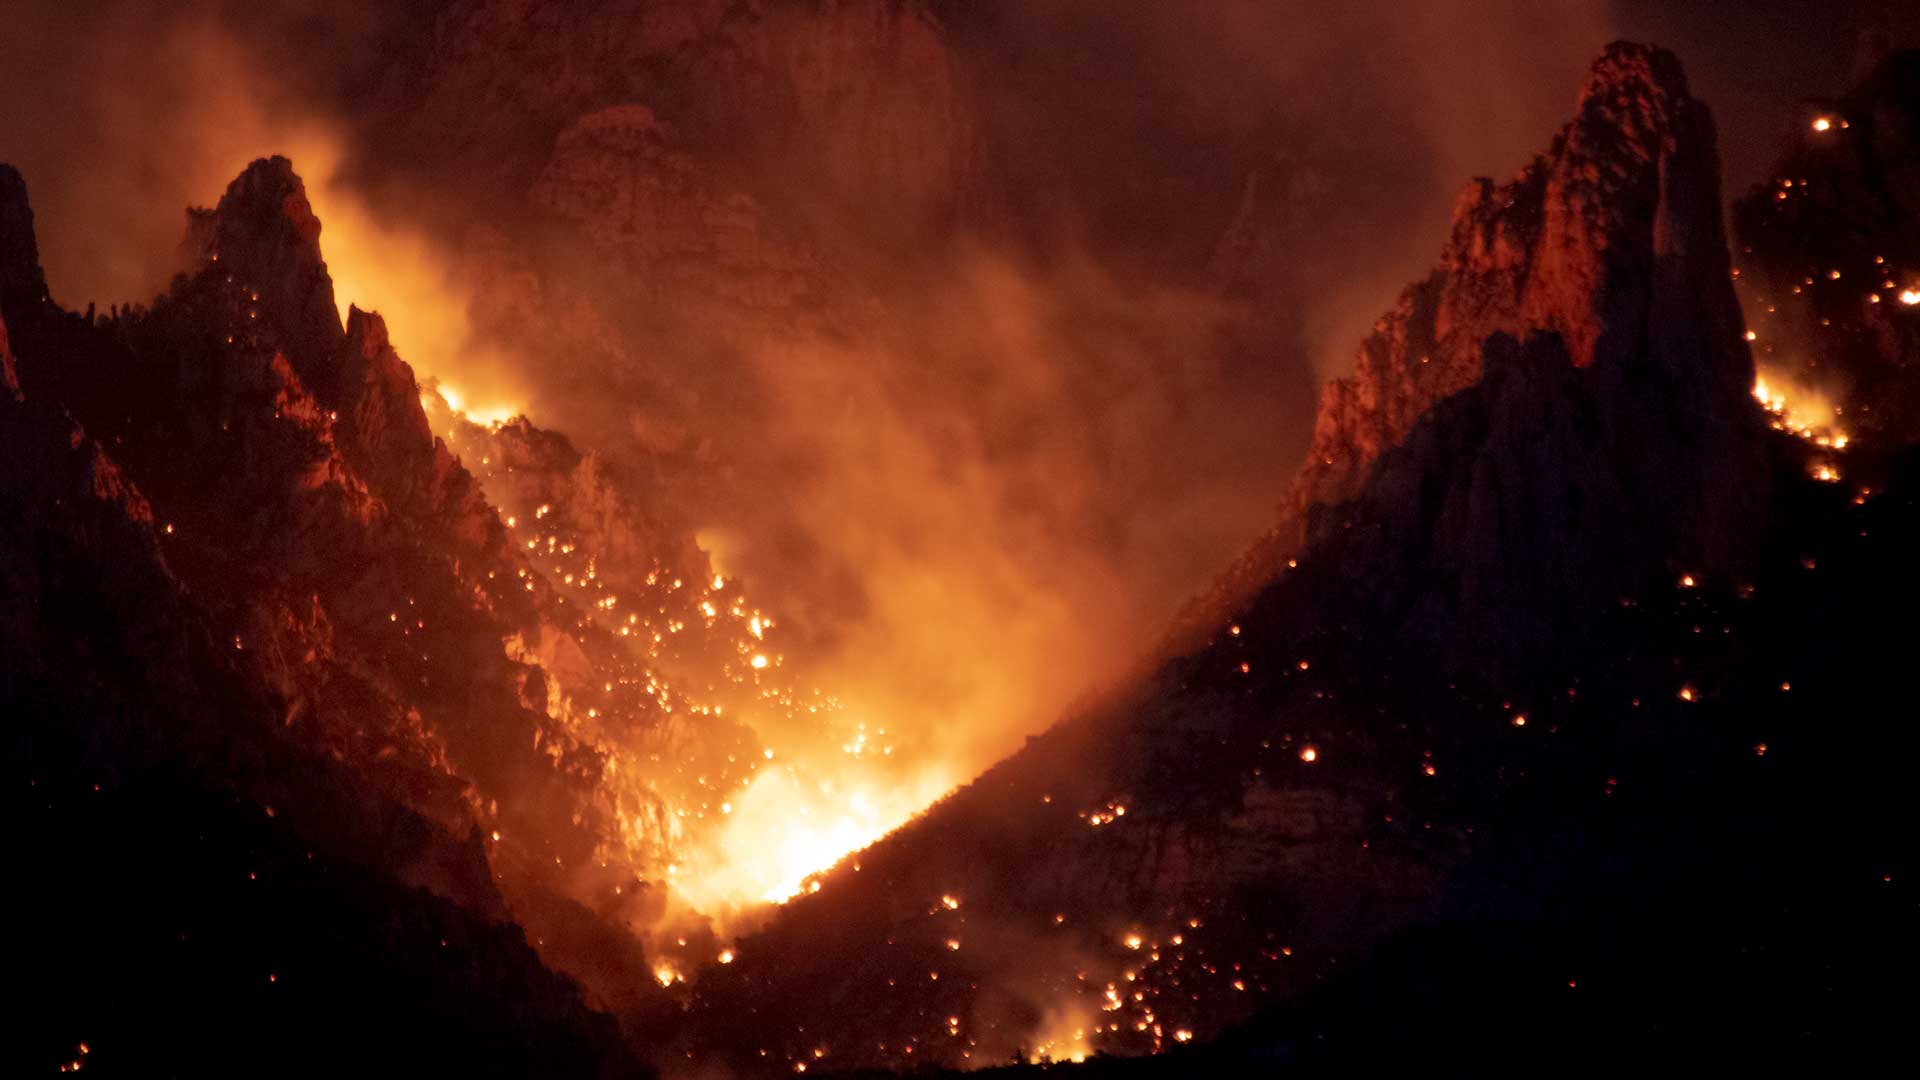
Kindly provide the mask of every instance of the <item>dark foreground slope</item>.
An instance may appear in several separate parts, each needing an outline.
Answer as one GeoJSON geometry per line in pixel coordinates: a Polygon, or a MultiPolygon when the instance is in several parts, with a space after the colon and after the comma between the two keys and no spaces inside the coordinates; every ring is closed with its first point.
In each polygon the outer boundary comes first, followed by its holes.
{"type": "Polygon", "coordinates": [[[1711,123],[1669,54],[1623,44],[1607,51],[1552,149],[1506,185],[1477,184],[1436,275],[1411,289],[1326,404],[1294,554],[1270,559],[1261,587],[1206,628],[1203,644],[1054,729],[904,830],[848,861],[702,984],[695,1048],[766,1070],[975,1065],[1023,1057],[1174,1052],[1165,1062],[1102,1066],[1114,1072],[1262,1071],[1282,1062],[1579,1065],[1679,1048],[1719,1061],[1866,1053],[1890,1040],[1889,975],[1912,958],[1899,932],[1908,863],[1897,794],[1914,741],[1904,716],[1898,624],[1914,603],[1914,460],[1904,449],[1856,446],[1836,471],[1829,451],[1765,426],[1722,237],[1711,123]]]}

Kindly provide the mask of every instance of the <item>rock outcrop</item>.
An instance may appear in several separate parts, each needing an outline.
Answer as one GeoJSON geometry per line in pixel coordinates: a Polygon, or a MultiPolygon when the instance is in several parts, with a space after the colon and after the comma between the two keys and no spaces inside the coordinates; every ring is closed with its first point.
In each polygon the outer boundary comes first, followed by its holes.
{"type": "Polygon", "coordinates": [[[1477,178],[1461,192],[1438,268],[1407,289],[1361,346],[1353,373],[1329,382],[1322,394],[1308,457],[1282,503],[1280,522],[1184,616],[1173,642],[1184,645],[1283,570],[1317,529],[1316,519],[1365,490],[1383,453],[1400,444],[1436,405],[1482,380],[1484,344],[1497,333],[1523,339],[1539,331],[1560,337],[1572,368],[1601,372],[1592,381],[1628,394],[1602,408],[1621,427],[1613,447],[1627,503],[1654,506],[1675,476],[1690,490],[1672,493],[1691,509],[1676,533],[1663,534],[1667,557],[1683,561],[1725,555],[1738,534],[1741,486],[1758,481],[1749,438],[1756,413],[1749,398],[1753,375],[1720,217],[1718,162],[1711,116],[1691,95],[1677,59],[1662,50],[1621,43],[1611,46],[1592,69],[1571,122],[1557,134],[1550,149],[1504,184],[1477,178]]]}
{"type": "Polygon", "coordinates": [[[232,183],[214,209],[191,211],[184,251],[195,270],[224,261],[224,271],[243,283],[255,302],[264,304],[265,317],[288,337],[286,347],[302,357],[328,355],[338,347],[342,334],[330,276],[320,253],[321,224],[308,201],[304,186],[286,158],[276,156],[255,162],[232,183]]]}
{"type": "Polygon", "coordinates": [[[1705,106],[1690,96],[1677,59],[1661,50],[1616,44],[1597,62],[1578,101],[1576,119],[1557,135],[1552,148],[1505,184],[1478,179],[1461,192],[1450,237],[1435,273],[1408,289],[1361,347],[1354,374],[1331,382],[1323,396],[1310,456],[1289,500],[1293,511],[1345,501],[1359,491],[1375,458],[1402,440],[1434,403],[1480,380],[1482,344],[1495,333],[1551,332],[1561,337],[1574,367],[1643,365],[1687,376],[1693,400],[1681,404],[1726,407],[1745,398],[1752,381],[1720,218],[1718,166],[1712,121],[1705,106]]]}

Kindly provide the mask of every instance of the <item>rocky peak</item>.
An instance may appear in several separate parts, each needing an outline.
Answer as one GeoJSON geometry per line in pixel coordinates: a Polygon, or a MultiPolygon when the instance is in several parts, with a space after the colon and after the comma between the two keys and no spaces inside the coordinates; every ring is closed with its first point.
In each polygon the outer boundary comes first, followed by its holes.
{"type": "Polygon", "coordinates": [[[218,263],[240,286],[257,296],[259,311],[282,336],[303,370],[334,352],[343,338],[330,277],[319,247],[321,224],[308,201],[305,186],[288,159],[277,156],[254,161],[229,187],[215,208],[190,210],[186,250],[195,272],[218,263]]]}
{"type": "Polygon", "coordinates": [[[1553,332],[1561,337],[1574,367],[1624,363],[1651,350],[1651,361],[1677,373],[1688,371],[1697,392],[1727,404],[1739,401],[1753,378],[1731,285],[1720,211],[1714,129],[1707,107],[1690,96],[1679,62],[1670,52],[1643,45],[1615,43],[1597,61],[1580,96],[1576,118],[1557,135],[1550,149],[1504,184],[1477,178],[1462,192],[1438,269],[1407,290],[1362,345],[1353,375],[1330,382],[1323,393],[1310,455],[1288,501],[1288,511],[1302,519],[1310,506],[1337,503],[1356,495],[1373,460],[1404,437],[1432,405],[1480,379],[1481,346],[1493,333],[1553,332]]]}
{"type": "Polygon", "coordinates": [[[678,307],[713,305],[721,309],[791,310],[821,292],[819,260],[801,245],[776,233],[758,199],[718,184],[695,157],[679,146],[675,133],[644,106],[628,104],[597,111],[579,119],[559,136],[552,156],[529,193],[531,203],[544,214],[576,228],[584,242],[605,253],[631,276],[625,295],[656,295],[678,307]]]}
{"type": "Polygon", "coordinates": [[[334,435],[350,463],[390,498],[415,486],[423,473],[430,472],[435,440],[420,402],[420,392],[413,371],[395,352],[382,317],[350,306],[345,341],[325,383],[314,388],[320,399],[333,404],[340,416],[334,435]]]}
{"type": "MultiPolygon", "coordinates": [[[[1753,480],[1748,444],[1738,437],[1759,422],[1749,395],[1753,376],[1721,220],[1715,128],[1706,106],[1690,96],[1680,63],[1671,53],[1651,46],[1616,42],[1594,63],[1570,121],[1545,151],[1503,184],[1481,177],[1463,187],[1437,268],[1407,288],[1361,344],[1353,372],[1325,385],[1307,459],[1283,502],[1279,524],[1181,616],[1169,646],[1177,652],[1197,645],[1211,626],[1279,575],[1312,537],[1352,521],[1331,511],[1366,492],[1384,453],[1403,444],[1436,406],[1482,381],[1488,340],[1502,334],[1522,343],[1541,333],[1559,341],[1554,347],[1528,346],[1526,370],[1539,375],[1549,354],[1592,376],[1577,384],[1541,377],[1539,394],[1507,393],[1502,401],[1584,396],[1583,410],[1620,411],[1606,421],[1619,441],[1604,451],[1621,487],[1646,480],[1709,497],[1686,540],[1664,527],[1657,531],[1668,555],[1728,548],[1732,486],[1753,480]],[[1687,484],[1662,479],[1690,470],[1687,484]]],[[[1454,466],[1435,457],[1419,468],[1441,473],[1454,466]]],[[[1543,487],[1543,514],[1564,506],[1543,487]]]]}

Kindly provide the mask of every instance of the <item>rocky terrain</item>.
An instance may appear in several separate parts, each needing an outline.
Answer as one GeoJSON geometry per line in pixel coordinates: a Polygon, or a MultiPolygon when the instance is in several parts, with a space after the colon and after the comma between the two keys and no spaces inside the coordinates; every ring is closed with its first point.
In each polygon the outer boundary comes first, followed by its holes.
{"type": "MultiPolygon", "coordinates": [[[[1740,333],[1740,310],[1729,285],[1712,120],[1704,105],[1689,96],[1682,71],[1670,55],[1613,51],[1597,64],[1579,98],[1576,117],[1547,150],[1505,183],[1476,178],[1461,191],[1440,263],[1427,278],[1408,287],[1361,345],[1352,373],[1323,388],[1307,459],[1284,498],[1279,524],[1190,613],[1193,631],[1201,633],[1266,581],[1320,528],[1315,516],[1361,494],[1382,454],[1401,444],[1438,404],[1483,380],[1483,346],[1492,335],[1556,335],[1572,368],[1649,365],[1662,383],[1628,390],[1641,396],[1612,402],[1594,413],[1595,422],[1631,423],[1659,437],[1670,431],[1693,445],[1623,446],[1644,460],[1618,463],[1617,491],[1593,504],[1603,515],[1624,507],[1626,494],[1669,470],[1702,483],[1690,540],[1650,534],[1650,552],[1683,559],[1733,542],[1731,525],[1747,512],[1739,500],[1756,481],[1755,461],[1730,459],[1752,379],[1740,333]],[[1687,461],[1702,452],[1722,459],[1687,461]]],[[[1631,575],[1646,571],[1644,556],[1616,568],[1631,575]]],[[[1593,435],[1621,446],[1620,435],[1593,435]]]]}
{"type": "MultiPolygon", "coordinates": [[[[1784,784],[1838,795],[1839,769],[1810,725],[1831,709],[1880,701],[1890,688],[1868,660],[1854,679],[1788,643],[1817,623],[1839,634],[1835,656],[1880,656],[1886,646],[1832,625],[1840,611],[1864,629],[1911,509],[1905,456],[1854,462],[1895,485],[1837,488],[1814,473],[1824,448],[1766,430],[1722,235],[1711,122],[1668,53],[1621,44],[1597,62],[1573,123],[1508,187],[1470,187],[1439,271],[1409,291],[1364,347],[1359,369],[1326,392],[1315,452],[1296,491],[1299,543],[1208,630],[1206,642],[1059,726],[886,841],[848,860],[711,979],[705,1022],[742,1067],[970,1065],[1027,1057],[1163,1051],[1214,1037],[1264,1006],[1292,1019],[1254,1029],[1259,1054],[1410,1059],[1459,1006],[1434,1006],[1441,985],[1487,994],[1559,1025],[1576,1023],[1534,997],[1584,988],[1583,1009],[1622,1010],[1648,954],[1635,944],[1612,956],[1597,945],[1647,932],[1627,895],[1687,896],[1717,922],[1689,947],[1719,958],[1771,907],[1741,889],[1781,889],[1799,912],[1860,903],[1901,858],[1891,833],[1819,855],[1806,881],[1783,887],[1759,850],[1817,824],[1759,809],[1784,784]],[[1464,960],[1499,926],[1543,950],[1492,973],[1464,960]],[[1436,1019],[1381,1013],[1370,995],[1437,1007],[1436,1019]],[[1327,1017],[1319,1003],[1339,998],[1369,1019],[1327,1017]]],[[[1868,1004],[1869,931],[1833,944],[1847,1002],[1868,1004]]],[[[1836,829],[1879,798],[1868,784],[1815,814],[1836,829]]],[[[1638,1023],[1615,1032],[1623,1046],[1657,1045],[1661,1031],[1638,1023]]],[[[1907,737],[1881,726],[1848,735],[1886,751],[1907,737]]],[[[1491,1062],[1543,1046],[1530,1037],[1484,1052],[1491,1062]]]]}
{"type": "MultiPolygon", "coordinates": [[[[510,724],[500,711],[453,711],[436,692],[430,657],[377,639],[401,636],[396,616],[371,612],[406,586],[455,622],[444,647],[458,652],[461,611],[486,650],[463,658],[507,677],[494,633],[456,585],[459,470],[447,460],[435,486],[429,441],[425,472],[388,457],[384,467],[415,482],[370,489],[333,437],[335,422],[258,325],[262,311],[310,313],[300,230],[298,187],[283,163],[264,162],[231,193],[237,202],[272,188],[274,214],[245,223],[208,218],[232,269],[298,287],[265,306],[214,259],[153,309],[90,318],[55,309],[40,283],[24,184],[0,168],[5,373],[4,692],[10,717],[7,798],[29,841],[22,877],[35,883],[23,912],[37,931],[21,968],[34,1038],[10,1053],[126,1073],[325,1072],[380,1056],[396,1065],[458,1062],[478,1072],[625,1075],[639,1068],[611,1021],[587,1009],[576,986],[541,965],[490,869],[480,801],[457,769],[490,770],[439,733],[462,719],[510,724]],[[448,518],[419,525],[436,549],[392,526],[392,498],[426,500],[448,518]],[[295,1051],[328,1030],[327,1046],[295,1051]]],[[[355,451],[393,452],[378,424],[378,377],[329,401],[356,416],[355,451]]],[[[316,319],[304,344],[361,348],[368,325],[350,339],[316,319]]],[[[536,766],[533,783],[565,788],[561,770],[536,766]]],[[[445,690],[470,695],[487,684],[442,678],[445,690]]]]}
{"type": "MultiPolygon", "coordinates": [[[[422,172],[475,178],[442,211],[461,224],[478,336],[605,377],[563,391],[605,400],[584,433],[472,421],[400,357],[377,313],[337,309],[320,222],[291,161],[262,158],[187,222],[182,272],[152,304],[68,312],[47,295],[25,181],[0,166],[0,682],[13,724],[4,782],[27,839],[31,1067],[162,1073],[417,1071],[555,1075],[952,1069],[1097,1057],[1088,1073],[1223,1074],[1408,1064],[1628,1063],[1680,1041],[1727,1065],[1865,1061],[1895,1030],[1911,862],[1899,797],[1915,747],[1899,716],[1904,619],[1920,596],[1909,557],[1920,526],[1908,383],[1917,339],[1914,57],[1896,54],[1854,96],[1816,104],[1776,183],[1737,202],[1729,256],[1712,119],[1670,53],[1618,43],[1595,63],[1568,125],[1517,175],[1466,187],[1437,268],[1404,292],[1322,396],[1311,449],[1275,525],[1140,669],[904,828],[816,877],[771,883],[796,896],[734,942],[676,893],[774,755],[769,724],[862,741],[807,676],[806,651],[690,535],[689,482],[736,482],[699,420],[750,345],[879,341],[903,334],[865,261],[978,207],[982,123],[934,7],[900,0],[571,5],[473,0],[423,13],[364,118],[370,145],[408,145],[422,172]],[[876,232],[852,245],[821,224],[872,206],[876,232]],[[662,371],[669,348],[710,383],[662,371]]],[[[1286,236],[1255,184],[1216,254],[1217,285],[1241,296],[1286,236]]]]}
{"type": "MultiPolygon", "coordinates": [[[[621,1074],[638,1069],[632,1050],[678,1010],[661,985],[658,948],[710,960],[718,948],[705,918],[670,906],[665,879],[707,845],[726,799],[770,761],[754,719],[770,711],[831,733],[837,706],[794,691],[775,624],[644,500],[649,482],[522,420],[486,428],[456,417],[396,353],[379,315],[350,308],[341,322],[315,216],[290,161],[255,161],[212,208],[189,213],[183,272],[152,305],[73,314],[50,302],[40,271],[25,184],[11,169],[0,175],[9,418],[7,695],[23,720],[11,765],[37,815],[69,812],[33,792],[102,791],[102,813],[50,836],[35,865],[51,875],[118,815],[152,812],[135,849],[142,867],[177,857],[178,830],[220,832],[222,858],[258,859],[251,882],[324,854],[350,881],[337,896],[300,875],[245,914],[295,941],[309,900],[346,947],[305,974],[326,987],[393,933],[363,911],[391,904],[421,940],[491,934],[459,955],[465,967],[443,993],[476,998],[453,1016],[490,1029],[475,1049],[488,1071],[521,1072],[550,1057],[555,1069],[621,1074]]],[[[164,1015],[106,1014],[93,1041],[123,1045],[164,1015]]],[[[150,923],[88,948],[147,950],[150,923]]],[[[217,1068],[204,1043],[185,1041],[177,1068],[217,1068]]],[[[347,1011],[340,1018],[369,1032],[337,1052],[362,1057],[382,1037],[347,1011]]],[[[277,1026],[264,1025],[235,1060],[258,1061],[277,1026]]],[[[222,969],[207,974],[209,995],[240,993],[222,969]]],[[[176,903],[190,909],[206,880],[188,874],[176,903]]],[[[445,964],[430,949],[417,959],[423,980],[445,964]]],[[[49,891],[46,910],[92,911],[49,891]]]]}

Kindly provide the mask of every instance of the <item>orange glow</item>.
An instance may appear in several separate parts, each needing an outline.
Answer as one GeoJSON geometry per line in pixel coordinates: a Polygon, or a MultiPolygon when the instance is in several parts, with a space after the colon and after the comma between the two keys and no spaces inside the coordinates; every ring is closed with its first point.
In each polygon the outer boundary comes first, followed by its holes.
{"type": "Polygon", "coordinates": [[[1094,1051],[1088,1036],[1093,1014],[1077,1002],[1070,1002],[1067,1007],[1044,1018],[1035,1037],[1036,1045],[1029,1055],[1029,1063],[1036,1064],[1048,1061],[1084,1062],[1094,1051]]]}
{"type": "Polygon", "coordinates": [[[1751,392],[1769,415],[1772,427],[1824,448],[1843,450],[1850,444],[1850,437],[1837,424],[1839,413],[1826,396],[1813,388],[1798,384],[1781,374],[1758,374],[1751,392]]]}
{"type": "Polygon", "coordinates": [[[804,769],[795,765],[762,769],[736,799],[718,832],[683,859],[672,883],[677,894],[703,912],[717,914],[759,902],[780,903],[819,885],[811,878],[900,825],[952,786],[953,778],[938,770],[902,780],[850,763],[836,765],[834,771],[804,769]]]}
{"type": "Polygon", "coordinates": [[[434,382],[449,408],[483,425],[503,421],[519,413],[524,395],[512,386],[513,361],[476,339],[468,317],[469,288],[449,260],[421,233],[395,226],[379,216],[349,187],[342,174],[344,155],[340,138],[330,130],[311,125],[264,140],[249,155],[267,146],[287,156],[304,182],[311,207],[321,223],[320,247],[334,285],[335,304],[344,323],[350,305],[381,314],[395,349],[412,368],[423,386],[434,382]]]}

